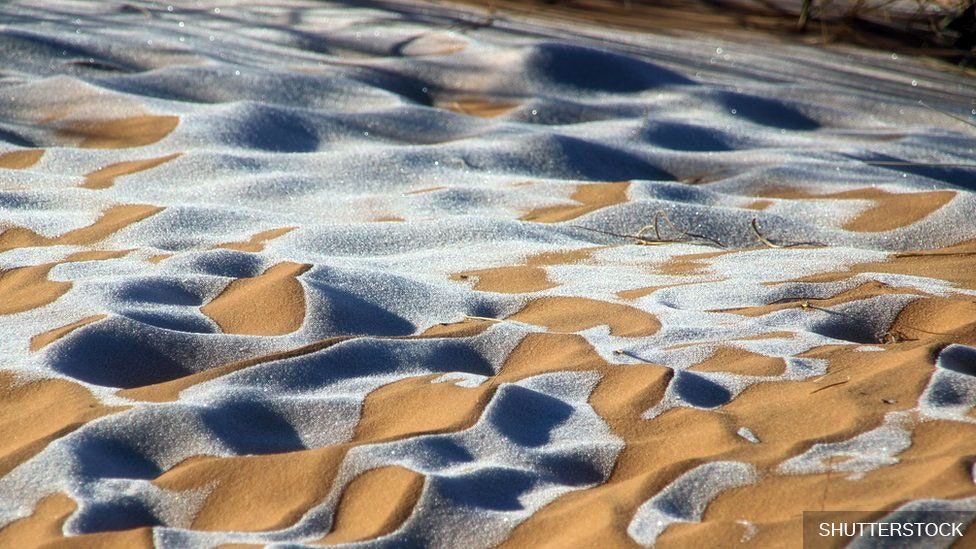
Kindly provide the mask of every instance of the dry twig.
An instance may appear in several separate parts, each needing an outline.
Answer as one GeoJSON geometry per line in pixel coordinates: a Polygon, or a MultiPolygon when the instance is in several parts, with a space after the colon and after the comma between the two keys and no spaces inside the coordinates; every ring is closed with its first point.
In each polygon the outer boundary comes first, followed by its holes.
{"type": "Polygon", "coordinates": [[[814,390],[809,394],[814,394],[821,391],[832,387],[841,385],[850,382],[850,376],[846,380],[835,382],[824,386],[814,390]]]}
{"type": "Polygon", "coordinates": [[[726,246],[717,240],[708,236],[684,231],[676,227],[665,212],[660,211],[655,214],[654,223],[641,228],[637,233],[632,235],[617,233],[583,226],[571,225],[575,228],[621,238],[633,239],[637,245],[660,245],[680,243],[694,243],[706,245],[710,245],[721,248],[726,248],[726,246]],[[659,222],[662,217],[674,231],[685,237],[680,239],[669,239],[661,238],[659,222]],[[652,227],[656,236],[652,238],[643,235],[652,227]]]}
{"type": "Polygon", "coordinates": [[[758,241],[771,248],[786,248],[802,246],[825,246],[825,244],[817,242],[803,242],[779,244],[772,242],[762,234],[758,226],[757,218],[754,217],[751,222],[752,229],[758,241]]]}
{"type": "Polygon", "coordinates": [[[951,118],[966,124],[972,126],[976,127],[976,123],[968,119],[935,108],[930,106],[923,101],[919,99],[918,103],[924,107],[931,110],[935,112],[951,118]]]}
{"type": "Polygon", "coordinates": [[[687,232],[680,229],[673,223],[665,211],[659,211],[655,213],[653,225],[648,225],[640,229],[637,233],[636,237],[641,237],[647,229],[653,227],[655,234],[655,240],[661,242],[666,241],[661,238],[659,228],[659,219],[664,219],[672,230],[691,239],[705,240],[721,248],[726,248],[723,244],[717,240],[705,235],[687,232]]]}

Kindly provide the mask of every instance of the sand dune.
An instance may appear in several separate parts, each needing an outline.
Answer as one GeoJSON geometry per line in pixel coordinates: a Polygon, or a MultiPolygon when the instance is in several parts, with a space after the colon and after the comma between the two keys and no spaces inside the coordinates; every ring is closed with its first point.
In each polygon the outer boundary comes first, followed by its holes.
{"type": "Polygon", "coordinates": [[[4,415],[1,429],[4,435],[3,458],[0,462],[0,472],[6,474],[18,464],[39,452],[53,440],[71,432],[98,417],[122,410],[122,408],[102,405],[89,391],[79,385],[63,380],[46,380],[24,383],[17,383],[14,375],[5,373],[3,394],[5,405],[10,407],[10,412],[4,415]]]}
{"type": "Polygon", "coordinates": [[[443,5],[413,3],[245,2],[54,4],[22,0],[0,8],[0,317],[0,546],[158,547],[363,546],[798,546],[803,511],[859,510],[870,521],[908,505],[976,507],[971,456],[976,455],[976,237],[972,126],[958,119],[971,110],[972,82],[919,59],[882,52],[723,42],[707,36],[667,37],[476,12],[443,5]]]}

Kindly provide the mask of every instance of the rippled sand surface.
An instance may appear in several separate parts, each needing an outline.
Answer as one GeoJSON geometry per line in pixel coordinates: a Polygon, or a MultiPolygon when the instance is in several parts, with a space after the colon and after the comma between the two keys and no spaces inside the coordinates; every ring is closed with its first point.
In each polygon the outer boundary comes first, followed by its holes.
{"type": "Polygon", "coordinates": [[[0,11],[0,547],[68,541],[84,546],[212,547],[227,544],[365,544],[373,546],[624,546],[799,545],[802,511],[859,510],[870,520],[904,507],[976,508],[971,456],[976,455],[976,128],[967,124],[973,81],[885,52],[743,44],[636,34],[479,14],[429,4],[296,2],[9,2],[0,11]]]}

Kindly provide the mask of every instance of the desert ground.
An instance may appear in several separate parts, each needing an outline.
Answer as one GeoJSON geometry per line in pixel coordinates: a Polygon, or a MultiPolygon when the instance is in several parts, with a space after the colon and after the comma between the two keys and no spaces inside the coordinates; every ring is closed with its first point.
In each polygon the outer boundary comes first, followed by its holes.
{"type": "Polygon", "coordinates": [[[374,547],[799,547],[804,511],[857,511],[867,521],[912,508],[976,511],[976,79],[920,57],[849,45],[829,47],[694,33],[677,36],[420,2],[259,1],[91,2],[14,0],[0,9],[0,547],[205,547],[354,545],[374,547]]]}

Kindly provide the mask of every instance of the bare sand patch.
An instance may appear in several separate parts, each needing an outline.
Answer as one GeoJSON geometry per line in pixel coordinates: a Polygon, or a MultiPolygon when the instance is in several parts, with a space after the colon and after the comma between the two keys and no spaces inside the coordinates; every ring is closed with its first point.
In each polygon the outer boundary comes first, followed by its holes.
{"type": "MultiPolygon", "coordinates": [[[[71,282],[54,281],[48,280],[48,272],[61,262],[52,262],[39,265],[21,267],[0,271],[0,315],[12,314],[29,310],[52,303],[70,290],[72,286],[71,282]]],[[[63,262],[85,261],[109,259],[123,255],[128,252],[104,252],[94,251],[92,252],[81,252],[68,256],[63,262]]]]}
{"type": "Polygon", "coordinates": [[[148,205],[119,205],[106,209],[92,225],[70,231],[53,238],[40,235],[29,229],[18,227],[9,228],[0,233],[0,251],[23,247],[65,245],[77,245],[81,246],[93,244],[126,227],[160,212],[164,208],[148,205]]]}
{"type": "MultiPolygon", "coordinates": [[[[659,290],[669,288],[682,286],[695,283],[693,282],[689,282],[685,283],[666,284],[657,286],[650,286],[618,291],[616,294],[619,298],[630,301],[642,298],[659,290]]],[[[702,263],[702,269],[706,268],[707,264],[702,263]]],[[[700,268],[696,266],[691,268],[696,271],[700,268]]],[[[654,268],[655,272],[658,272],[658,268],[654,268]]]]}
{"type": "Polygon", "coordinates": [[[851,289],[839,293],[829,298],[798,298],[786,300],[760,306],[731,309],[724,309],[716,311],[752,317],[757,317],[777,311],[791,308],[812,309],[823,309],[842,304],[860,300],[868,299],[882,295],[898,294],[903,295],[907,294],[924,295],[924,293],[912,288],[895,287],[875,281],[870,281],[851,289]]]}
{"type": "Polygon", "coordinates": [[[160,254],[155,254],[150,256],[145,260],[149,263],[156,264],[160,263],[173,256],[175,254],[167,253],[160,254]]]}
{"type": "Polygon", "coordinates": [[[116,178],[138,172],[150,169],[169,161],[179,157],[183,153],[175,153],[161,157],[152,158],[115,163],[91,172],[85,176],[85,180],[80,187],[91,189],[104,189],[113,186],[116,178]]]}
{"type": "Polygon", "coordinates": [[[485,118],[493,118],[501,116],[513,110],[519,106],[519,103],[511,101],[500,100],[496,98],[486,97],[466,96],[462,97],[442,98],[435,101],[435,107],[448,110],[470,116],[485,118]]]}
{"type": "Polygon", "coordinates": [[[42,265],[16,268],[4,271],[0,275],[0,315],[7,315],[22,312],[52,303],[72,288],[71,282],[50,281],[47,277],[49,272],[57,263],[48,263],[42,265]]]}
{"type": "Polygon", "coordinates": [[[634,300],[651,294],[662,287],[656,286],[650,286],[648,287],[634,288],[634,289],[619,291],[616,295],[622,299],[629,300],[634,300]]]}
{"type": "Polygon", "coordinates": [[[364,401],[360,420],[356,428],[357,439],[390,440],[427,433],[455,432],[471,426],[480,416],[481,411],[494,394],[494,385],[484,384],[471,388],[459,386],[451,382],[433,383],[438,375],[407,378],[384,386],[370,393],[364,401]],[[438,402],[437,406],[429,406],[433,402],[438,402]]]}
{"type": "Polygon", "coordinates": [[[0,168],[15,170],[26,169],[36,164],[45,153],[45,149],[24,149],[0,154],[0,168]]]}
{"type": "Polygon", "coordinates": [[[180,491],[208,487],[212,489],[191,524],[192,528],[207,531],[262,531],[289,526],[328,494],[340,464],[349,445],[335,445],[317,449],[271,454],[224,457],[200,456],[190,458],[171,468],[153,481],[158,487],[180,491]]]}
{"type": "Polygon", "coordinates": [[[736,253],[736,250],[722,250],[722,251],[682,254],[671,257],[666,261],[658,265],[654,266],[654,271],[660,274],[672,276],[681,276],[700,275],[707,274],[709,269],[709,263],[707,260],[725,255],[736,253]]]}
{"type": "Polygon", "coordinates": [[[400,52],[406,56],[424,56],[447,55],[461,51],[467,48],[468,44],[465,40],[455,35],[433,31],[422,35],[409,41],[410,42],[400,48],[400,52]]]}
{"type": "Polygon", "coordinates": [[[144,114],[124,118],[104,120],[95,119],[74,121],[57,130],[60,136],[76,140],[80,148],[109,149],[139,147],[158,142],[171,133],[179,123],[179,117],[168,115],[156,115],[144,114]]]}
{"type": "Polygon", "coordinates": [[[106,318],[105,314],[98,314],[85,317],[79,320],[34,336],[30,339],[30,351],[36,351],[50,344],[71,332],[79,328],[106,318]]]}
{"type": "Polygon", "coordinates": [[[73,431],[91,420],[126,409],[122,407],[111,407],[103,405],[85,388],[69,381],[58,379],[24,382],[19,382],[11,372],[0,372],[0,399],[4,403],[5,411],[0,418],[0,476],[5,474],[43,449],[48,443],[73,431]]]}
{"type": "Polygon", "coordinates": [[[765,210],[773,204],[773,201],[769,200],[761,199],[763,200],[756,200],[751,202],[745,206],[746,209],[750,209],[760,211],[765,210]]]}
{"type": "Polygon", "coordinates": [[[253,235],[249,240],[240,242],[230,242],[221,244],[216,247],[255,253],[264,250],[265,243],[270,240],[280,237],[298,227],[283,227],[259,232],[253,235]]]}
{"type": "Polygon", "coordinates": [[[63,540],[62,526],[64,522],[77,508],[77,504],[68,496],[62,493],[56,493],[48,496],[39,501],[32,515],[16,520],[0,531],[0,545],[15,547],[19,545],[25,540],[30,540],[38,546],[52,542],[63,540]]]}
{"type": "Polygon", "coordinates": [[[405,195],[411,195],[424,194],[434,192],[440,190],[446,189],[446,186],[433,186],[431,187],[426,187],[409,191],[402,193],[405,195]]]}
{"type": "Polygon", "coordinates": [[[311,265],[283,262],[269,268],[263,273],[255,277],[234,280],[216,298],[200,308],[202,312],[216,322],[224,333],[251,335],[282,335],[293,332],[300,328],[305,316],[305,304],[304,289],[296,278],[309,269],[311,265]]]}
{"type": "Polygon", "coordinates": [[[318,542],[322,544],[346,543],[379,537],[392,532],[408,518],[419,496],[424,483],[424,476],[403,467],[395,466],[388,466],[364,472],[350,482],[343,493],[335,513],[332,531],[318,542]]]}
{"type": "Polygon", "coordinates": [[[570,198],[580,204],[572,205],[549,206],[535,209],[522,216],[521,220],[543,223],[554,223],[573,219],[605,207],[626,202],[630,182],[614,182],[610,183],[588,183],[579,185],[570,198]]]}
{"type": "MultiPolygon", "coordinates": [[[[860,200],[870,200],[875,204],[842,225],[845,230],[863,232],[883,232],[910,225],[924,218],[949,203],[958,193],[949,190],[900,193],[892,193],[879,188],[872,187],[839,192],[827,193],[814,193],[795,188],[772,188],[759,191],[761,197],[792,200],[813,199],[860,200]]],[[[757,201],[752,204],[763,203],[762,207],[757,209],[764,209],[769,206],[768,201],[757,201]]]]}
{"type": "Polygon", "coordinates": [[[562,251],[539,253],[526,258],[523,264],[467,271],[452,275],[452,280],[466,280],[472,278],[476,279],[474,286],[474,290],[504,293],[529,293],[557,287],[557,284],[549,280],[545,266],[575,264],[589,259],[594,252],[604,248],[603,246],[562,251]]]}
{"type": "Polygon", "coordinates": [[[520,311],[512,315],[507,319],[543,326],[553,331],[571,333],[602,325],[609,325],[611,335],[634,337],[654,335],[661,326],[659,321],[651,314],[631,306],[584,298],[555,296],[536,299],[530,302],[520,311]]]}
{"type": "Polygon", "coordinates": [[[826,282],[843,280],[860,273],[883,273],[902,274],[943,280],[967,289],[976,289],[976,241],[965,241],[949,247],[891,254],[885,261],[858,263],[843,271],[828,272],[776,283],[777,284],[792,282],[826,282]]]}
{"type": "MultiPolygon", "coordinates": [[[[272,454],[225,457],[201,456],[190,458],[163,473],[153,482],[163,488],[180,491],[208,487],[213,487],[192,523],[192,528],[211,531],[263,531],[290,526],[328,494],[344,457],[350,448],[372,441],[368,439],[314,449],[272,454]]],[[[385,467],[369,471],[352,480],[344,492],[337,510],[333,530],[321,542],[330,543],[384,533],[396,527],[409,515],[423,485],[423,475],[398,467],[385,467]],[[377,489],[384,489],[381,500],[375,500],[377,489]]]]}
{"type": "Polygon", "coordinates": [[[64,522],[77,508],[77,504],[68,496],[62,493],[57,493],[46,497],[40,501],[31,515],[14,521],[0,531],[0,546],[22,547],[24,540],[29,540],[32,547],[59,548],[73,548],[84,549],[94,547],[112,549],[153,548],[152,530],[147,527],[127,530],[113,531],[65,537],[62,530],[64,522]]]}
{"type": "Polygon", "coordinates": [[[742,375],[759,376],[777,376],[783,374],[786,368],[786,363],[782,358],[766,356],[740,348],[723,345],[719,347],[710,355],[708,359],[697,365],[690,367],[689,370],[703,372],[728,372],[742,375]]]}

